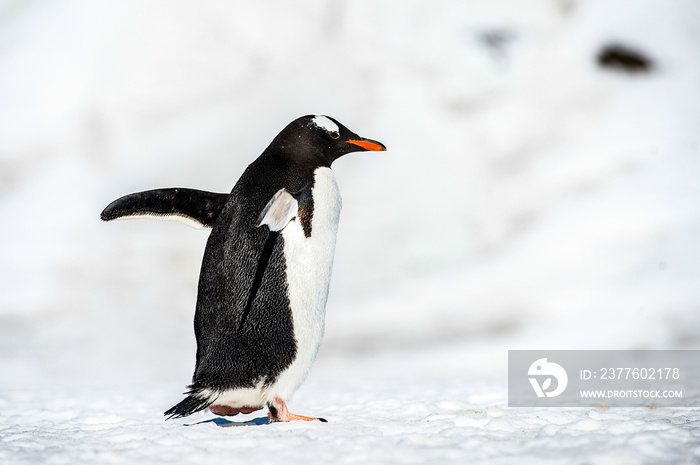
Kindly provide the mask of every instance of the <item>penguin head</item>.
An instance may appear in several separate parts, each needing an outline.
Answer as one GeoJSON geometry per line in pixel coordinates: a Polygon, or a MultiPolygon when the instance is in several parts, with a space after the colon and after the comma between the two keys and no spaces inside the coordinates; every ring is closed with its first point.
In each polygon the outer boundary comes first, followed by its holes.
{"type": "Polygon", "coordinates": [[[321,165],[330,166],[333,161],[349,153],[364,151],[385,151],[386,147],[379,142],[359,136],[333,118],[322,115],[308,115],[297,119],[290,123],[273,141],[270,148],[289,157],[306,160],[312,160],[321,165]]]}

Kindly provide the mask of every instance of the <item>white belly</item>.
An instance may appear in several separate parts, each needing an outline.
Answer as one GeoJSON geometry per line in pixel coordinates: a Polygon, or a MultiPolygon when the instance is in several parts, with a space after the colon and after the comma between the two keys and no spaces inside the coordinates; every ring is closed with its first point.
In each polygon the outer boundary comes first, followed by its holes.
{"type": "Polygon", "coordinates": [[[266,390],[264,397],[269,400],[277,396],[285,401],[289,399],[306,377],[315,359],[324,333],[325,311],[332,269],[339,218],[342,202],[334,176],[330,168],[320,167],[314,172],[312,228],[310,237],[305,237],[300,221],[296,220],[289,223],[282,233],[284,240],[284,253],[286,260],[288,284],[288,294],[292,313],[294,330],[297,346],[297,352],[295,360],[286,370],[282,372],[275,383],[266,390]]]}

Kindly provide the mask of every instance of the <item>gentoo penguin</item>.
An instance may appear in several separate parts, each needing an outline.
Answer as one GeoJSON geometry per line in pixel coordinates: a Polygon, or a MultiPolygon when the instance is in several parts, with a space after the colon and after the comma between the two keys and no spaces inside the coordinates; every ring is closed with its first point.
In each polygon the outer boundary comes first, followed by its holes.
{"type": "Polygon", "coordinates": [[[104,209],[100,217],[106,221],[118,218],[152,216],[186,220],[199,227],[212,229],[204,254],[199,281],[194,326],[197,347],[195,372],[185,399],[164,413],[168,418],[183,417],[208,408],[218,416],[252,412],[267,406],[269,421],[326,420],[290,414],[286,404],[306,377],[315,358],[324,332],[325,311],[333,260],[341,203],[341,197],[330,165],[340,157],[351,152],[387,150],[383,144],[356,135],[332,117],[308,115],[297,119],[282,130],[265,150],[245,171],[229,195],[182,188],[160,189],[136,193],[119,198],[104,209]]]}

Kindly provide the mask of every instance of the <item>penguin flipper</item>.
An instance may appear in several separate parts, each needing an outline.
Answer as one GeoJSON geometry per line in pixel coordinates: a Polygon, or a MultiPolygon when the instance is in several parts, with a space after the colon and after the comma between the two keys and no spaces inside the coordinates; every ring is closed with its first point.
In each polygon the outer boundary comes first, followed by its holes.
{"type": "Polygon", "coordinates": [[[290,221],[297,216],[299,204],[296,198],[288,191],[283,187],[271,198],[260,214],[258,220],[258,227],[267,224],[271,232],[278,232],[284,229],[290,221]]]}
{"type": "Polygon", "coordinates": [[[166,189],[158,189],[135,193],[124,196],[110,203],[101,213],[101,218],[104,222],[122,218],[140,218],[149,217],[153,218],[178,220],[199,229],[212,228],[227,201],[230,195],[185,188],[170,188],[166,189]]]}

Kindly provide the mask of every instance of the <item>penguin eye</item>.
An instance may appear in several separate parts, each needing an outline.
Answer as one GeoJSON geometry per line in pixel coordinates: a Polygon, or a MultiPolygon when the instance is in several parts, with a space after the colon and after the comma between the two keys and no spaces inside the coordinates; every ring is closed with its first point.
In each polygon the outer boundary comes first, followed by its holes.
{"type": "Polygon", "coordinates": [[[340,135],[338,131],[334,131],[330,132],[331,139],[338,139],[340,135]]]}

